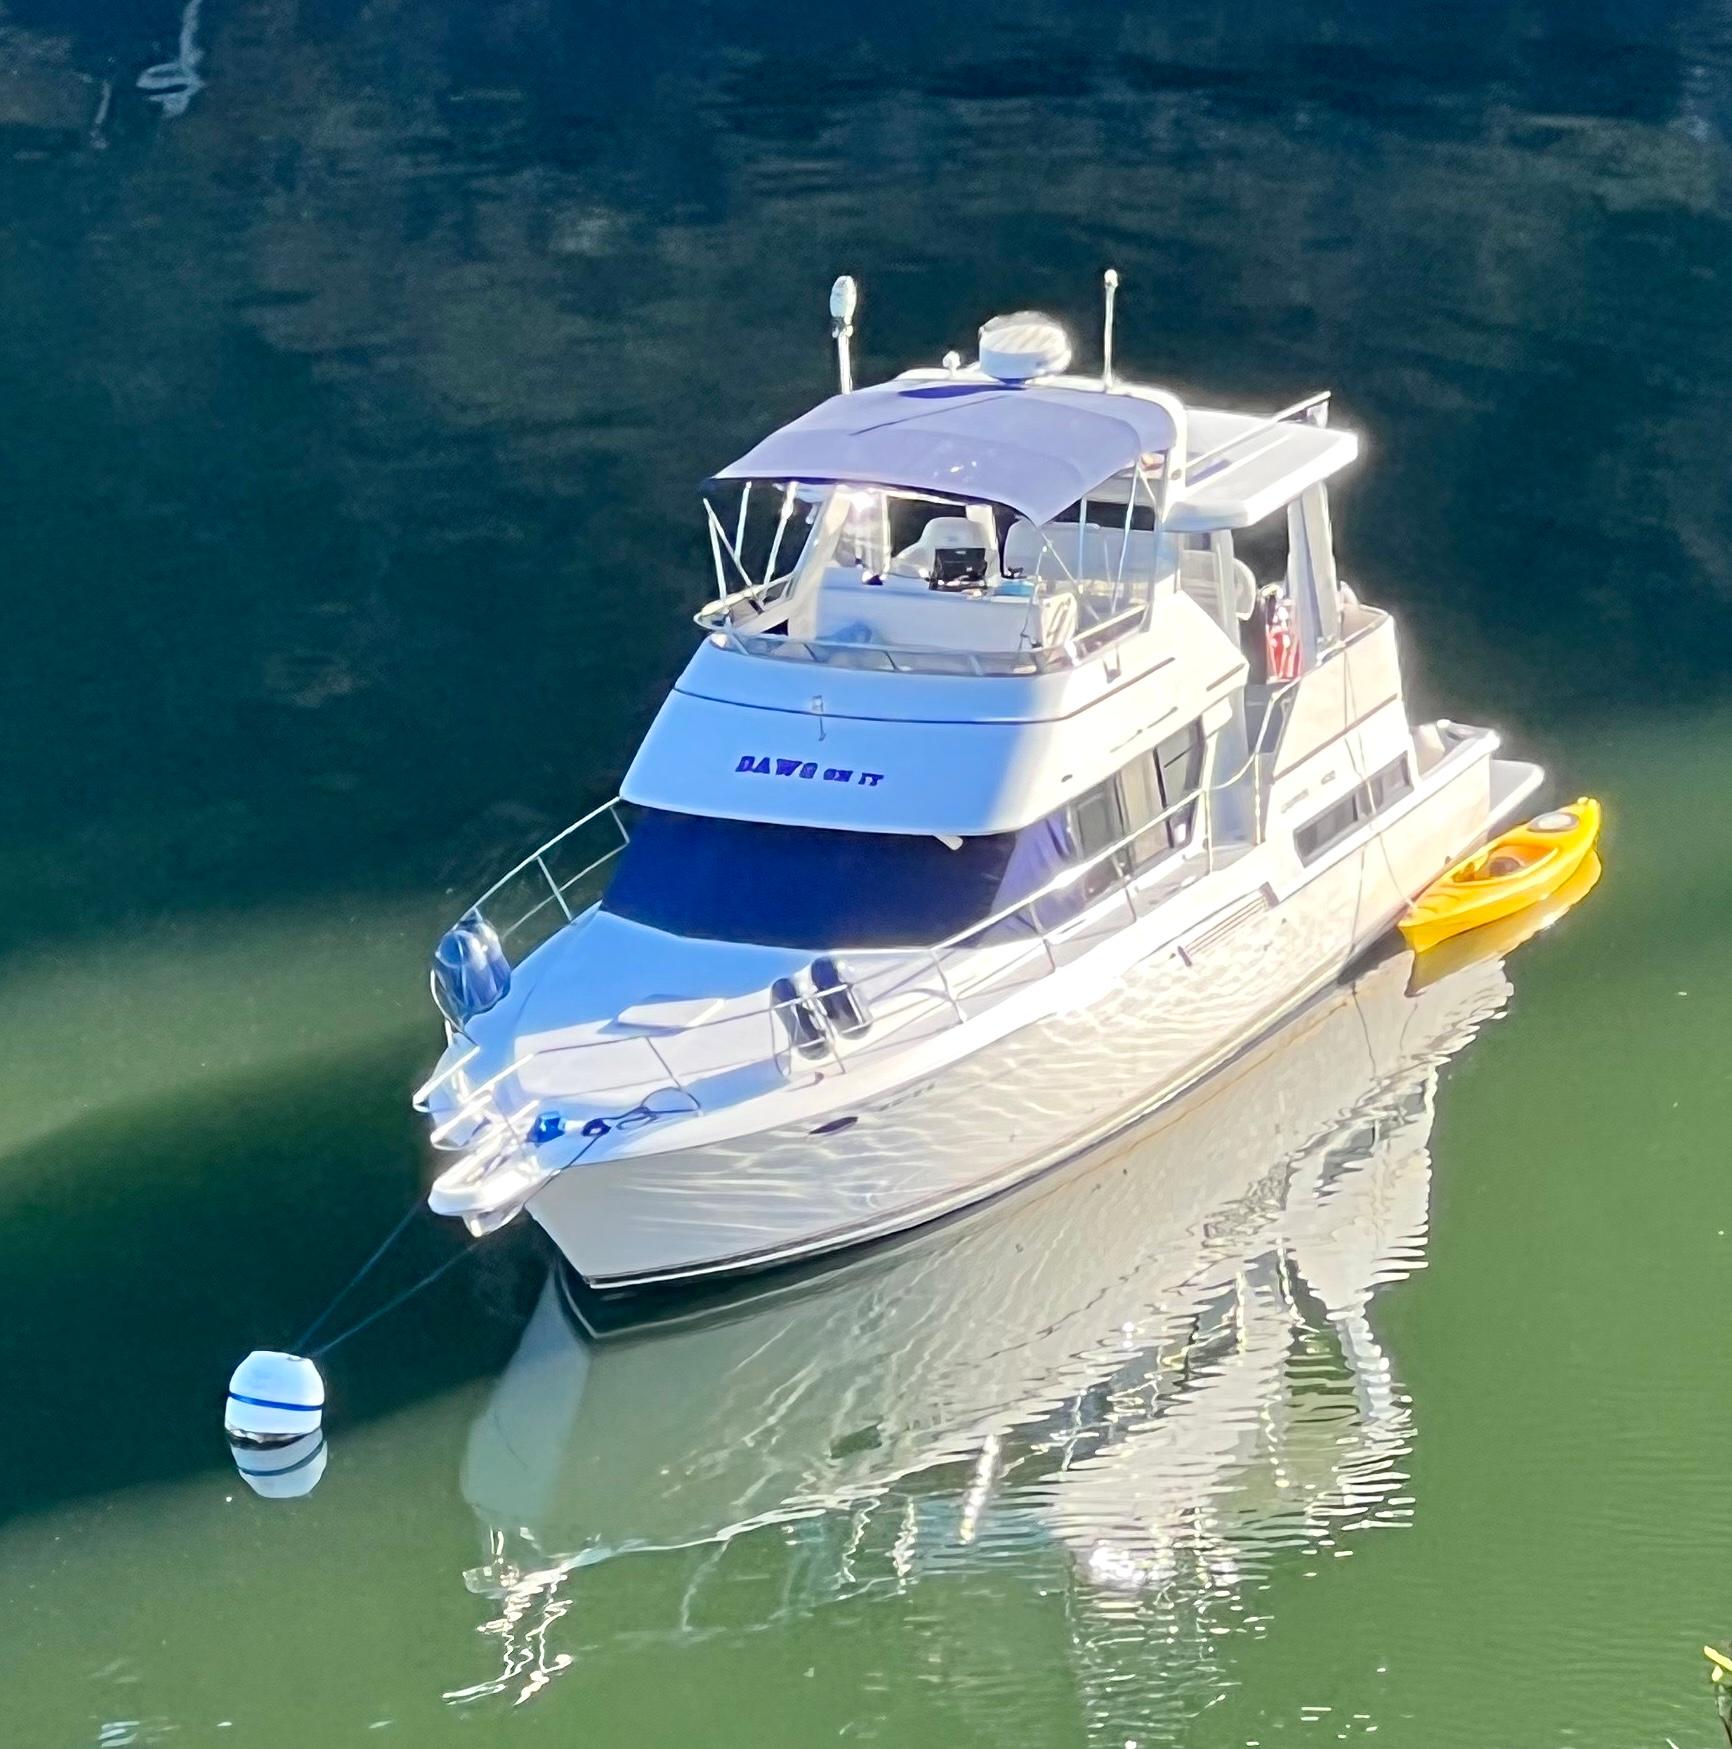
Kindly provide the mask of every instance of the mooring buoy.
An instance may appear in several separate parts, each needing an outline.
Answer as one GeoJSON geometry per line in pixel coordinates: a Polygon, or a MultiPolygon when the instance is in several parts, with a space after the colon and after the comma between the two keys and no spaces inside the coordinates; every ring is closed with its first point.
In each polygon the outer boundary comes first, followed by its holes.
{"type": "Polygon", "coordinates": [[[229,1382],[224,1425],[231,1441],[252,1445],[278,1445],[321,1429],[326,1387],[317,1367],[310,1359],[280,1351],[261,1350],[249,1354],[234,1371],[229,1382]]]}

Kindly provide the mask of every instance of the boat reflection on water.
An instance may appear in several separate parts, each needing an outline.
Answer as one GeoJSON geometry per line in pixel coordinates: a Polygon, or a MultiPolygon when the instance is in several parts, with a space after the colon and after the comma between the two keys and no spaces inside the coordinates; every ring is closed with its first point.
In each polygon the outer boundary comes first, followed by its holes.
{"type": "Polygon", "coordinates": [[[1509,994],[1498,959],[1410,991],[1411,957],[1400,952],[1329,994],[1257,1052],[1119,1142],[1014,1199],[819,1277],[764,1283],[752,1297],[662,1309],[651,1323],[598,1335],[598,1312],[551,1278],[513,1361],[471,1432],[461,1481],[484,1530],[488,1559],[465,1579],[499,1607],[482,1631],[497,1640],[501,1672],[446,1698],[527,1697],[576,1659],[620,1641],[738,1631],[993,1556],[1065,1591],[1069,1657],[1099,1726],[1181,1719],[1218,1690],[1223,1634],[1264,1632],[1256,1593],[1272,1561],[1411,1514],[1401,1461],[1411,1439],[1410,1409],[1367,1317],[1374,1291],[1422,1265],[1437,1071],[1509,994]]]}

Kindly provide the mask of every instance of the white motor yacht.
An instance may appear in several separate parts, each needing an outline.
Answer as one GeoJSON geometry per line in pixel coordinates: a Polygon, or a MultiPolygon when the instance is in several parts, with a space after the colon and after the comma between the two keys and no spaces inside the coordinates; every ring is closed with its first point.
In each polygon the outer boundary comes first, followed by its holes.
{"type": "Polygon", "coordinates": [[[1320,395],[1271,415],[1197,407],[1114,371],[1110,274],[1102,372],[1074,374],[1064,328],[1027,311],[985,324],[977,355],[855,388],[849,350],[856,293],[843,279],[832,297],[842,389],[717,474],[704,500],[718,593],[698,614],[699,642],[611,801],[544,844],[473,903],[438,946],[433,979],[449,1042],[417,1099],[448,1162],[429,1204],[483,1234],[527,1210],[592,1286],[625,1287],[758,1270],[916,1227],[1050,1170],[1199,1081],[1336,980],[1434,877],[1515,813],[1543,776],[1537,766],[1500,759],[1493,729],[1408,720],[1394,621],[1337,575],[1329,484],[1359,453],[1320,395]]]}

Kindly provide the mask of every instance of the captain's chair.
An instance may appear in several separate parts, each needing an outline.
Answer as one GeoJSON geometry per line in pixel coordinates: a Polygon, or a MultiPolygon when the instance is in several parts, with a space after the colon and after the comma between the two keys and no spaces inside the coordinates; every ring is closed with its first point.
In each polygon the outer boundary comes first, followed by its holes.
{"type": "Polygon", "coordinates": [[[985,586],[994,579],[996,542],[986,525],[969,516],[942,515],[931,517],[917,541],[896,554],[888,570],[891,577],[919,577],[934,589],[960,590],[985,586]]]}

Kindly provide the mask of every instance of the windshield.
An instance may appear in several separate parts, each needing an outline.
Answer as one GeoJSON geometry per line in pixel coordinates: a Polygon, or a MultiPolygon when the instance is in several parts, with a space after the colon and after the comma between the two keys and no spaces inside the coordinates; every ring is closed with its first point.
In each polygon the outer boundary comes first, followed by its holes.
{"type": "Polygon", "coordinates": [[[1050,880],[1062,858],[1062,847],[1024,831],[945,840],[925,835],[889,834],[758,823],[642,809],[602,903],[607,912],[677,935],[820,951],[930,945],[947,939],[1050,880]]]}

